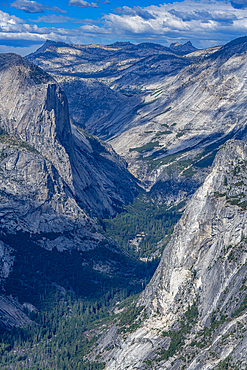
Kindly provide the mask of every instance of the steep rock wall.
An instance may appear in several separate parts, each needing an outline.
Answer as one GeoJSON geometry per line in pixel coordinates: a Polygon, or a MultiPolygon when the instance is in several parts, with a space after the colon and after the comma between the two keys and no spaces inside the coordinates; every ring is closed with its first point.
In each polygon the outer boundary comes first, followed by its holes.
{"type": "Polygon", "coordinates": [[[247,354],[245,343],[247,339],[246,323],[247,237],[246,191],[247,187],[247,144],[242,141],[229,140],[216,156],[212,171],[191,199],[175,229],[171,239],[165,250],[160,263],[151,281],[138,300],[138,305],[144,307],[149,316],[137,331],[129,335],[126,340],[122,340],[121,345],[104,356],[110,361],[106,369],[145,369],[147,359],[152,369],[200,369],[215,368],[227,361],[235,366],[246,364],[247,354]],[[173,350],[168,351],[170,345],[162,346],[162,340],[170,337],[173,342],[175,333],[179,339],[173,350]],[[229,336],[229,341],[223,340],[229,336]]]}

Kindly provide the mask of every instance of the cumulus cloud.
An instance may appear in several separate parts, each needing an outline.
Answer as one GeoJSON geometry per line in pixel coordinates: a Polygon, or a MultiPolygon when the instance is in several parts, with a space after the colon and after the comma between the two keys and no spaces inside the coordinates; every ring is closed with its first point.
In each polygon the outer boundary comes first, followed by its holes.
{"type": "Polygon", "coordinates": [[[27,13],[44,13],[45,11],[44,5],[41,4],[35,1],[23,0],[15,0],[14,2],[9,5],[13,8],[15,8],[21,10],[27,13]]]}
{"type": "Polygon", "coordinates": [[[84,0],[70,0],[69,3],[69,5],[71,5],[79,7],[89,7],[98,8],[99,6],[95,3],[90,3],[84,0]]]}
{"type": "Polygon", "coordinates": [[[45,5],[45,7],[46,9],[60,13],[63,13],[64,14],[68,12],[66,10],[62,10],[56,6],[51,7],[47,5],[45,5]]]}
{"type": "Polygon", "coordinates": [[[181,19],[186,22],[199,21],[203,23],[209,23],[210,21],[214,21],[222,23],[225,23],[225,25],[229,25],[233,24],[233,21],[237,19],[235,15],[230,12],[212,12],[204,10],[200,11],[193,10],[187,13],[185,13],[181,11],[173,9],[172,8],[169,12],[169,13],[177,18],[181,19]]]}
{"type": "Polygon", "coordinates": [[[57,12],[62,13],[66,13],[66,11],[62,10],[56,6],[52,7],[51,7],[48,5],[44,5],[39,3],[35,1],[25,0],[15,0],[14,2],[10,4],[11,7],[20,10],[24,11],[26,13],[45,13],[46,9],[57,12]]]}
{"type": "Polygon", "coordinates": [[[107,4],[111,4],[111,2],[107,0],[103,1],[99,0],[94,1],[97,3],[107,4]]]}
{"type": "MultiPolygon", "coordinates": [[[[41,44],[48,39],[70,43],[77,43],[91,42],[91,37],[95,37],[95,34],[105,35],[110,31],[90,23],[94,20],[81,20],[85,23],[89,23],[81,27],[76,27],[71,29],[56,27],[40,27],[36,24],[28,24],[22,19],[4,12],[0,10],[0,45],[8,45],[22,47],[30,46],[36,44],[41,44]]],[[[59,20],[65,16],[58,16],[59,20]]],[[[65,17],[66,19],[71,17],[65,17]]],[[[49,21],[49,18],[45,19],[49,21]]],[[[76,21],[80,22],[82,21],[78,20],[76,21]]]]}
{"type": "MultiPolygon", "coordinates": [[[[178,41],[185,42],[189,40],[197,47],[207,47],[227,42],[237,37],[247,34],[247,8],[238,9],[233,7],[230,2],[211,0],[185,0],[178,3],[174,2],[156,6],[153,5],[145,7],[120,7],[105,15],[99,21],[91,20],[83,20],[77,19],[78,22],[83,22],[83,26],[65,27],[61,28],[56,26],[57,23],[76,22],[73,18],[68,17],[61,15],[54,15],[41,16],[35,21],[24,21],[0,11],[0,39],[12,40],[19,39],[35,41],[49,39],[73,43],[111,43],[118,40],[128,40],[134,42],[151,42],[167,44],[178,41]],[[40,21],[50,23],[52,27],[39,27],[40,21]]],[[[83,7],[88,6],[92,7],[94,3],[89,3],[83,0],[70,0],[70,5],[83,7]]],[[[247,0],[233,0],[238,2],[247,0]]],[[[37,3],[28,1],[28,3],[37,3]]]]}
{"type": "Polygon", "coordinates": [[[0,39],[3,44],[4,39],[8,45],[11,41],[20,40],[20,44],[23,40],[30,41],[35,41],[42,42],[49,38],[55,40],[59,37],[62,40],[66,41],[66,35],[69,31],[63,28],[47,27],[39,27],[35,24],[33,25],[27,24],[21,19],[15,16],[10,15],[0,10],[0,39]]]}
{"type": "Polygon", "coordinates": [[[20,23],[23,22],[22,19],[19,18],[15,16],[10,16],[9,14],[2,11],[0,11],[0,36],[3,32],[7,32],[16,31],[20,30],[20,23]]]}
{"type": "MultiPolygon", "coordinates": [[[[117,8],[114,12],[104,16],[106,26],[112,29],[112,32],[118,35],[123,39],[128,39],[142,42],[146,40],[161,43],[168,43],[176,41],[191,40],[199,47],[211,46],[231,39],[246,34],[247,28],[247,12],[243,10],[235,9],[229,3],[221,1],[207,0],[198,1],[190,0],[185,0],[181,2],[169,4],[169,3],[157,6],[137,7],[130,8],[126,7],[117,8]]],[[[235,0],[238,1],[247,1],[247,0],[235,0]]]]}
{"type": "Polygon", "coordinates": [[[116,13],[122,16],[135,16],[137,15],[146,20],[152,19],[156,19],[155,18],[152,14],[151,15],[148,11],[136,6],[132,8],[126,7],[128,6],[122,6],[124,7],[119,7],[114,10],[115,12],[116,13]]]}

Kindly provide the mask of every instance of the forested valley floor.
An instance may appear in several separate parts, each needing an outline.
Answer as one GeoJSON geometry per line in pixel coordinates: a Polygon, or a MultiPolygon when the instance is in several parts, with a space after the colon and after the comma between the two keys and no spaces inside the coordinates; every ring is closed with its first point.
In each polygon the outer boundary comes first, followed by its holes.
{"type": "MultiPolygon", "coordinates": [[[[10,331],[1,329],[0,338],[1,369],[11,370],[24,369],[40,370],[47,369],[64,369],[99,370],[104,368],[104,363],[96,359],[92,360],[89,355],[99,338],[111,325],[115,324],[119,326],[119,332],[132,331],[139,325],[133,322],[140,312],[133,304],[140,293],[149,282],[158,264],[163,250],[168,242],[174,227],[181,215],[184,204],[180,203],[176,206],[165,206],[156,199],[152,199],[147,193],[143,192],[115,218],[101,220],[99,227],[105,235],[114,239],[132,258],[136,267],[134,282],[127,278],[121,278],[112,280],[107,277],[103,278],[90,270],[81,268],[84,259],[94,258],[100,250],[82,253],[75,251],[63,253],[56,251],[50,252],[38,247],[24,234],[14,236],[12,241],[13,247],[19,241],[20,247],[15,262],[18,267],[10,275],[5,285],[6,292],[16,292],[16,296],[22,294],[23,302],[27,301],[32,303],[35,309],[27,311],[32,323],[23,328],[15,328],[10,331]],[[53,281],[59,275],[59,284],[53,281]]],[[[4,242],[4,234],[0,237],[4,242]]]]}

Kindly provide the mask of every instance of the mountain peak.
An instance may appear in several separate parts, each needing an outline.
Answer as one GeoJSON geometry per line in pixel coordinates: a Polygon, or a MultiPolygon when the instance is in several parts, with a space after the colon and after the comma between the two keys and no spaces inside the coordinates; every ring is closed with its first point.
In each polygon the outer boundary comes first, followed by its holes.
{"type": "Polygon", "coordinates": [[[129,42],[122,42],[116,41],[118,42],[114,42],[114,43],[109,45],[109,46],[122,47],[133,45],[132,43],[128,41],[129,42]]]}
{"type": "Polygon", "coordinates": [[[193,52],[197,50],[199,50],[193,46],[191,42],[192,41],[188,41],[184,44],[180,44],[177,40],[177,42],[173,43],[170,44],[170,49],[176,52],[176,53],[185,54],[193,52]]]}
{"type": "Polygon", "coordinates": [[[51,47],[61,47],[68,46],[66,47],[71,46],[68,44],[63,42],[50,40],[49,39],[45,41],[44,44],[33,53],[31,53],[31,55],[36,54],[43,53],[48,49],[51,47]]]}

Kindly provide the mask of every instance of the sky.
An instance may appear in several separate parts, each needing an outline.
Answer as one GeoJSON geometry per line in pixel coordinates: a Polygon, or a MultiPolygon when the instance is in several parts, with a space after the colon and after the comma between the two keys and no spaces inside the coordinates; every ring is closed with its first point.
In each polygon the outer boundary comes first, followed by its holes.
{"type": "Polygon", "coordinates": [[[44,0],[40,1],[20,0],[0,1],[0,52],[14,52],[22,55],[26,55],[34,51],[42,45],[46,39],[74,44],[110,44],[117,41],[129,41],[133,43],[152,42],[168,46],[174,42],[184,43],[190,40],[196,48],[203,48],[224,44],[238,37],[247,35],[247,0],[180,0],[176,1],[166,0],[127,0],[44,0]]]}

